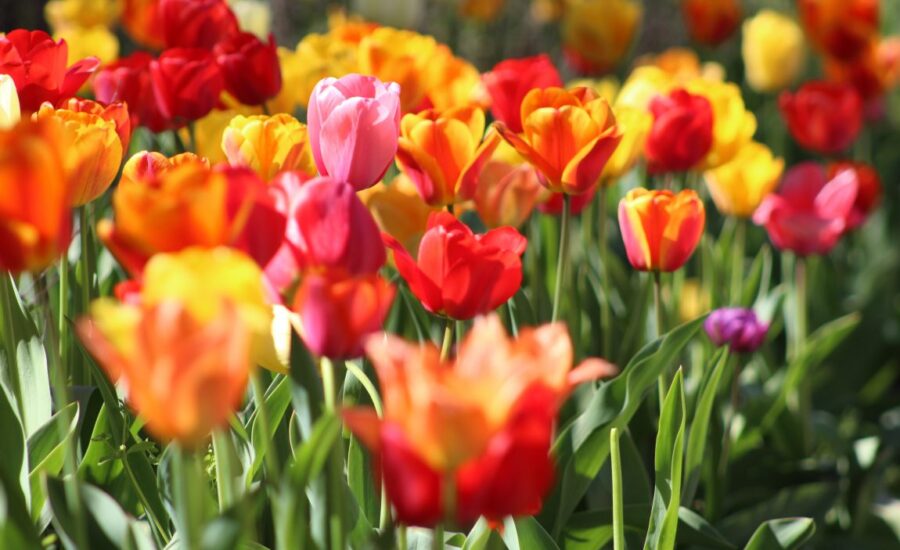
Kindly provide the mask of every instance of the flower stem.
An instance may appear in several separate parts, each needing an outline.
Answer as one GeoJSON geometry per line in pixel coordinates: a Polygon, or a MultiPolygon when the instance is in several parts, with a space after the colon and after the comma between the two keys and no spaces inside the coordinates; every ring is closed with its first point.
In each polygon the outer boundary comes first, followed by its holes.
{"type": "Polygon", "coordinates": [[[25,418],[20,382],[17,365],[17,342],[12,305],[16,291],[11,274],[1,273],[4,280],[0,282],[0,302],[2,302],[2,313],[4,322],[3,331],[3,338],[6,351],[7,366],[13,374],[10,378],[20,418],[25,418]]]}
{"type": "MultiPolygon", "coordinates": [[[[733,375],[730,396],[730,409],[726,419],[723,436],[722,449],[719,461],[719,478],[724,480],[727,472],[728,458],[730,452],[731,440],[731,434],[733,423],[740,405],[740,384],[739,380],[741,372],[740,356],[736,357],[736,364],[733,375]]],[[[727,352],[722,360],[727,362],[728,358],[727,352]]]]}
{"type": "Polygon", "coordinates": [[[452,320],[448,318],[445,321],[444,331],[441,350],[440,359],[443,362],[448,360],[453,341],[453,334],[454,324],[452,320]]]}
{"type": "MultiPolygon", "coordinates": [[[[343,502],[344,494],[343,480],[344,470],[343,443],[340,436],[332,447],[327,468],[328,516],[328,528],[330,547],[334,550],[344,550],[343,502]]],[[[336,386],[335,365],[329,358],[322,357],[321,362],[321,369],[326,410],[332,414],[336,414],[340,399],[340,389],[336,386]]]]}
{"type": "Polygon", "coordinates": [[[551,320],[554,323],[559,317],[562,289],[565,281],[566,267],[568,263],[569,249],[571,206],[571,202],[570,195],[563,195],[563,208],[560,229],[559,247],[553,306],[551,320]]]}
{"type": "Polygon", "coordinates": [[[731,284],[731,305],[739,307],[742,303],[742,283],[744,275],[743,270],[744,256],[746,244],[746,220],[742,218],[736,220],[736,224],[734,238],[732,245],[732,261],[731,284]]]}
{"type": "Polygon", "coordinates": [[[199,466],[193,451],[178,446],[175,450],[173,458],[173,472],[176,485],[175,492],[175,506],[179,519],[179,540],[185,549],[192,550],[201,548],[200,539],[204,521],[200,488],[201,484],[199,478],[199,466]]]}
{"type": "MultiPolygon", "coordinates": [[[[796,320],[795,335],[795,343],[793,347],[793,359],[795,360],[799,357],[804,346],[808,332],[808,307],[807,298],[808,278],[806,261],[804,257],[797,257],[795,265],[796,320]]],[[[811,424],[812,412],[812,390],[810,377],[802,377],[799,388],[799,408],[802,425],[803,443],[805,450],[810,448],[812,437],[812,428],[811,424]]]]}
{"type": "Polygon", "coordinates": [[[619,433],[617,427],[610,430],[610,450],[612,481],[613,527],[613,550],[625,550],[623,494],[622,482],[621,459],[619,447],[619,433]]]}
{"type": "Polygon", "coordinates": [[[599,191],[599,231],[598,235],[601,266],[600,274],[603,299],[600,305],[601,311],[602,352],[605,357],[613,357],[612,349],[612,331],[610,297],[611,293],[609,277],[610,271],[608,264],[609,260],[609,248],[606,235],[607,227],[606,209],[607,197],[607,187],[601,183],[599,191]]]}
{"type": "MultiPolygon", "coordinates": [[[[660,338],[664,332],[663,313],[661,298],[661,273],[656,270],[653,274],[654,298],[656,339],[660,338]]],[[[660,412],[662,411],[662,407],[665,399],[667,385],[665,371],[658,376],[658,389],[660,412]]]]}
{"type": "Polygon", "coordinates": [[[258,367],[251,370],[251,384],[261,428],[264,434],[263,441],[265,456],[265,460],[267,471],[267,478],[274,481],[278,479],[279,473],[279,463],[273,447],[271,444],[271,426],[266,405],[265,392],[259,372],[258,367]]]}

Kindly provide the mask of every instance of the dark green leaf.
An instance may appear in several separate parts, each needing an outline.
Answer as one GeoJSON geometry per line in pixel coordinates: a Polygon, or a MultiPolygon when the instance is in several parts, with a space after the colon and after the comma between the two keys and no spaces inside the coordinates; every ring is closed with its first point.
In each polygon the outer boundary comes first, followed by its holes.
{"type": "Polygon", "coordinates": [[[800,548],[802,544],[812,537],[815,531],[815,522],[809,518],[784,518],[765,522],[758,528],[746,546],[744,550],[792,550],[800,548]]]}

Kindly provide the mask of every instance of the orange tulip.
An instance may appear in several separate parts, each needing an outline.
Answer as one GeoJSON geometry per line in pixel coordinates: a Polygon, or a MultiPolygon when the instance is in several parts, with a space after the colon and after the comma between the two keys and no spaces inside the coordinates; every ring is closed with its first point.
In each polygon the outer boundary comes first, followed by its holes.
{"type": "Polygon", "coordinates": [[[495,228],[505,226],[520,227],[530,216],[535,206],[548,196],[548,192],[540,183],[536,171],[510,147],[504,143],[497,150],[492,158],[487,162],[479,175],[474,199],[476,212],[488,228],[495,228]]]}
{"type": "Polygon", "coordinates": [[[638,188],[629,191],[619,204],[618,218],[629,261],[636,270],[672,272],[678,269],[690,258],[702,235],[705,222],[704,204],[693,190],[686,190],[676,194],[667,190],[650,190],[638,188]]]}
{"type": "Polygon", "coordinates": [[[625,55],[630,47],[640,23],[643,11],[641,2],[634,0],[566,0],[564,6],[562,28],[563,49],[571,64],[582,73],[606,73],[615,68],[625,55]]]}
{"type": "Polygon", "coordinates": [[[742,9],[739,0],[682,0],[682,11],[691,37],[698,42],[708,45],[715,46],[725,41],[734,33],[742,19],[742,9]]]}
{"type": "Polygon", "coordinates": [[[378,225],[379,229],[395,238],[410,252],[418,249],[419,243],[426,230],[429,215],[437,209],[423,202],[416,188],[406,176],[401,174],[388,184],[381,183],[357,193],[359,197],[369,210],[378,225]]]}
{"type": "Polygon", "coordinates": [[[810,40],[819,51],[840,60],[851,61],[867,49],[871,41],[878,37],[880,21],[879,0],[798,0],[797,5],[801,20],[810,40]]]}
{"type": "Polygon", "coordinates": [[[383,82],[397,82],[401,88],[401,104],[403,112],[413,112],[419,108],[427,93],[425,75],[437,47],[437,43],[433,37],[419,34],[412,31],[384,27],[380,27],[363,37],[359,43],[359,69],[362,74],[374,76],[383,82]]]}
{"type": "Polygon", "coordinates": [[[495,126],[504,139],[508,142],[543,175],[542,183],[554,192],[578,195],[587,192],[596,185],[603,170],[622,138],[622,132],[607,101],[586,88],[576,88],[569,91],[559,88],[534,89],[526,95],[521,105],[521,115],[524,131],[521,135],[514,133],[502,122],[496,122],[495,126]]]}
{"type": "Polygon", "coordinates": [[[430,205],[442,206],[473,198],[478,173],[500,141],[499,135],[491,131],[482,141],[485,127],[485,114],[480,108],[469,106],[444,111],[428,110],[415,114],[406,114],[401,121],[401,134],[398,145],[397,160],[399,167],[412,181],[425,201],[430,205]]]}
{"type": "Polygon", "coordinates": [[[132,131],[133,130],[130,113],[127,104],[121,101],[111,103],[107,105],[102,104],[96,101],[79,98],[71,98],[63,103],[57,108],[78,112],[94,114],[99,116],[105,120],[112,121],[115,125],[118,136],[122,144],[123,154],[127,153],[129,148],[132,131]]]}
{"type": "Polygon", "coordinates": [[[441,111],[453,108],[475,105],[486,107],[489,101],[487,91],[481,81],[481,76],[477,69],[469,62],[459,57],[455,56],[447,46],[440,44],[428,64],[423,75],[426,92],[425,103],[430,107],[441,111]]]}
{"type": "Polygon", "coordinates": [[[68,246],[71,234],[70,207],[72,193],[67,181],[66,162],[62,155],[69,147],[67,133],[56,119],[32,121],[26,119],[7,130],[0,130],[0,271],[20,272],[27,271],[39,271],[50,265],[68,246]]]}

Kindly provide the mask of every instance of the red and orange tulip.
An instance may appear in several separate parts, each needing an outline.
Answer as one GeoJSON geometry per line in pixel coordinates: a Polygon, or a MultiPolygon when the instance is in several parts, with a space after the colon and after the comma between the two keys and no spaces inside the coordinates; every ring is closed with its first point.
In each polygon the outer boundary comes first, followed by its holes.
{"type": "Polygon", "coordinates": [[[742,19],[742,11],[740,0],[681,0],[682,10],[687,27],[692,38],[698,42],[708,45],[715,46],[728,39],[736,30],[742,19]]]}
{"type": "Polygon", "coordinates": [[[692,190],[681,191],[677,194],[667,190],[650,190],[639,188],[628,192],[619,204],[618,219],[629,261],[634,268],[641,271],[673,272],[679,269],[692,255],[701,238],[705,223],[705,208],[697,193],[692,190]]]}
{"type": "Polygon", "coordinates": [[[801,20],[811,41],[821,51],[832,57],[843,60],[851,60],[864,52],[870,41],[878,36],[880,20],[879,0],[798,0],[797,5],[801,20]]]}

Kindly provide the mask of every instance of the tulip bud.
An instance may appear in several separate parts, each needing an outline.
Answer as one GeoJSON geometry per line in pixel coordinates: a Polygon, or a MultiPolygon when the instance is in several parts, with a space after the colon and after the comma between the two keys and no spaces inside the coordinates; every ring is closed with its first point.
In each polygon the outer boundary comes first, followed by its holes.
{"type": "Polygon", "coordinates": [[[804,148],[827,155],[843,152],[855,141],[862,127],[863,107],[859,94],[850,86],[823,81],[806,82],[796,93],[784,91],[779,98],[779,106],[792,137],[804,148]]]}
{"type": "Polygon", "coordinates": [[[656,173],[688,171],[698,165],[710,151],[713,143],[713,133],[714,115],[711,103],[705,97],[692,94],[682,89],[676,89],[667,95],[654,97],[649,106],[654,118],[653,124],[645,145],[645,152],[651,172],[656,173]]]}
{"type": "Polygon", "coordinates": [[[871,40],[877,37],[880,24],[880,2],[876,0],[798,0],[797,6],[801,20],[811,41],[817,49],[831,57],[847,61],[854,59],[866,49],[871,40]]]}
{"type": "Polygon", "coordinates": [[[246,105],[260,105],[277,95],[282,86],[281,74],[274,37],[270,34],[267,45],[253,34],[243,32],[234,34],[215,45],[214,52],[217,63],[222,72],[224,80],[225,90],[240,102],[246,105]]]}
{"type": "Polygon", "coordinates": [[[727,344],[733,353],[751,353],[755,351],[762,345],[766,338],[768,330],[768,324],[761,322],[752,309],[736,308],[721,308],[712,312],[704,322],[704,330],[717,348],[727,344]]]}
{"type": "Polygon", "coordinates": [[[641,271],[674,272],[686,263],[699,243],[705,225],[705,211],[703,203],[694,190],[685,190],[676,194],[666,190],[650,190],[639,188],[629,191],[619,204],[618,214],[619,224],[629,261],[634,268],[641,271]]]}

